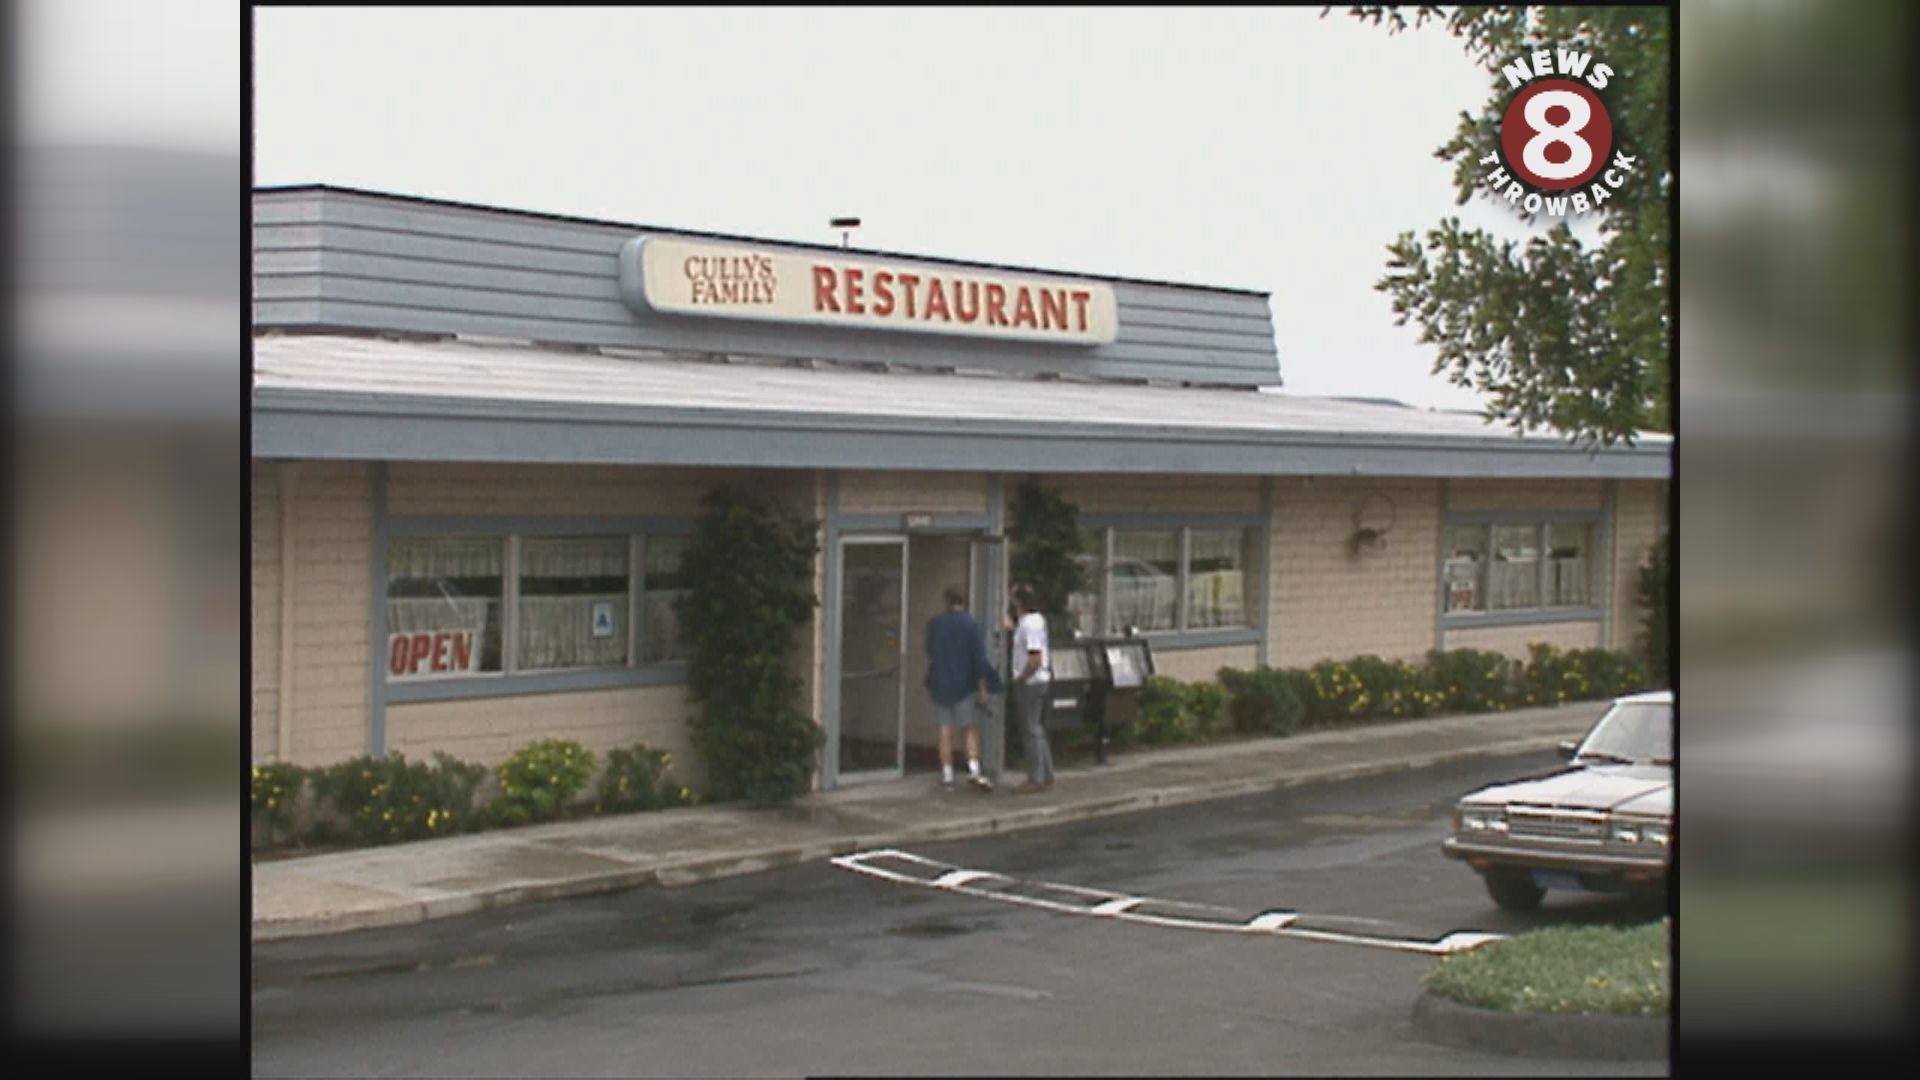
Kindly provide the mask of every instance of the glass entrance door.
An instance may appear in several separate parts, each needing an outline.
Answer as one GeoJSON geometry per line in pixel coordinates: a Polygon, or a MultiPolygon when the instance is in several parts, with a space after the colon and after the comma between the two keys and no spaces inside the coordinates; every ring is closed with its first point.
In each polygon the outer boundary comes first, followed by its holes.
{"type": "Polygon", "coordinates": [[[903,775],[905,690],[906,686],[907,543],[901,536],[843,539],[841,548],[840,603],[838,770],[841,780],[903,775]]]}

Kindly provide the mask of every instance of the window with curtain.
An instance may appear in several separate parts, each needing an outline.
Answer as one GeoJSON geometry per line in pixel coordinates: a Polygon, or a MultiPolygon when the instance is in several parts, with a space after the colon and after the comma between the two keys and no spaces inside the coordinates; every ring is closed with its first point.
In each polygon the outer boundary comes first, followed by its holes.
{"type": "Polygon", "coordinates": [[[505,540],[500,538],[410,538],[391,541],[387,551],[387,676],[396,681],[502,671],[501,621],[505,562],[505,540]]]}
{"type": "Polygon", "coordinates": [[[1590,606],[1592,602],[1590,550],[1592,526],[1585,523],[1575,524],[1553,524],[1548,527],[1549,592],[1547,603],[1551,606],[1590,606]]]}
{"type": "Polygon", "coordinates": [[[1243,529],[1194,529],[1190,532],[1187,584],[1188,606],[1188,629],[1248,626],[1249,622],[1245,595],[1250,531],[1243,529]]]}
{"type": "Polygon", "coordinates": [[[681,566],[689,538],[682,536],[648,536],[645,541],[642,593],[642,634],[639,660],[642,664],[681,660],[686,657],[679,626],[679,617],[674,606],[674,601],[688,591],[681,566]]]}
{"type": "Polygon", "coordinates": [[[1536,525],[1494,525],[1492,529],[1492,557],[1488,567],[1488,588],[1491,610],[1498,610],[1540,607],[1540,528],[1536,525]]]}
{"type": "Polygon", "coordinates": [[[1067,607],[1076,629],[1084,636],[1099,636],[1100,603],[1105,584],[1105,531],[1101,529],[1084,529],[1079,529],[1083,553],[1079,558],[1079,564],[1084,574],[1085,588],[1068,596],[1067,607]]]}
{"type": "Polygon", "coordinates": [[[1445,611],[1486,611],[1484,575],[1486,562],[1487,527],[1483,525],[1451,526],[1446,529],[1444,549],[1442,555],[1445,611]]]}
{"type": "Polygon", "coordinates": [[[1128,626],[1138,627],[1142,632],[1178,629],[1180,558],[1180,534],[1178,529],[1144,531],[1116,529],[1113,534],[1113,559],[1110,568],[1110,608],[1109,633],[1123,633],[1128,626]]]}
{"type": "Polygon", "coordinates": [[[528,537],[521,541],[517,667],[527,671],[590,667],[617,667],[626,665],[630,627],[628,538],[621,536],[607,537],[528,537]]]}

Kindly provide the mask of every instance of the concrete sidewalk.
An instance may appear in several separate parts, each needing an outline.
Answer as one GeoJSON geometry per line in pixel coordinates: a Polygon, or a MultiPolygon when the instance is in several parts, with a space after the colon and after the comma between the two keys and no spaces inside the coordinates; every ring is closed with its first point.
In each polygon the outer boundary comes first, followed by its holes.
{"type": "Polygon", "coordinates": [[[1304,782],[1346,779],[1474,757],[1533,752],[1581,735],[1608,703],[1588,702],[1564,707],[1371,725],[1299,736],[1114,754],[1110,765],[1061,771],[1051,792],[1017,797],[1005,786],[987,795],[965,787],[944,793],[932,775],[811,795],[782,810],[753,810],[731,805],[703,806],[547,825],[253,864],[253,940],[260,941],[415,923],[508,905],[650,885],[681,885],[872,848],[968,838],[1161,807],[1254,794],[1304,782]]]}

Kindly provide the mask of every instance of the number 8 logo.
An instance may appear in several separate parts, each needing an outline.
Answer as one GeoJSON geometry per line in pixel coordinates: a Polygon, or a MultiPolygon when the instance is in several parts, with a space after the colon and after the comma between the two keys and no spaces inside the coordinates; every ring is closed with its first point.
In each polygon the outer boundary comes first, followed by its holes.
{"type": "Polygon", "coordinates": [[[1592,164],[1594,155],[1591,146],[1578,134],[1587,127],[1592,117],[1592,109],[1578,94],[1564,90],[1548,90],[1534,96],[1524,105],[1524,118],[1536,134],[1526,142],[1522,155],[1524,165],[1536,175],[1551,180],[1566,180],[1583,174],[1592,164]],[[1570,147],[1570,155],[1558,165],[1547,157],[1546,149],[1550,144],[1570,147]],[[1565,124],[1555,125],[1548,120],[1548,111],[1556,106],[1566,109],[1571,117],[1565,124]]]}
{"type": "Polygon", "coordinates": [[[1556,191],[1577,187],[1601,170],[1611,149],[1612,133],[1610,116],[1604,104],[1588,87],[1563,78],[1532,84],[1516,95],[1506,110],[1501,123],[1501,145],[1510,168],[1518,180],[1539,190],[1556,191]]]}

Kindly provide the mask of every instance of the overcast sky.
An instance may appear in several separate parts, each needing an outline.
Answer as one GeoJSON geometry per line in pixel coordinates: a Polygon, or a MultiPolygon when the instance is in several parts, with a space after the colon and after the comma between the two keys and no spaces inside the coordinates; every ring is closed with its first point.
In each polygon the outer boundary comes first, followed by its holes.
{"type": "Polygon", "coordinates": [[[1434,350],[1393,322],[1388,298],[1375,290],[1392,236],[1454,214],[1518,238],[1527,228],[1500,207],[1453,205],[1449,166],[1434,157],[1462,110],[1479,107],[1489,78],[1439,26],[1397,35],[1321,9],[757,9],[265,8],[255,10],[255,182],[262,184],[317,182],[652,225],[837,244],[830,216],[861,216],[855,247],[1270,292],[1282,373],[1290,392],[1392,397],[1425,407],[1478,408],[1478,396],[1429,373],[1434,350]]]}

